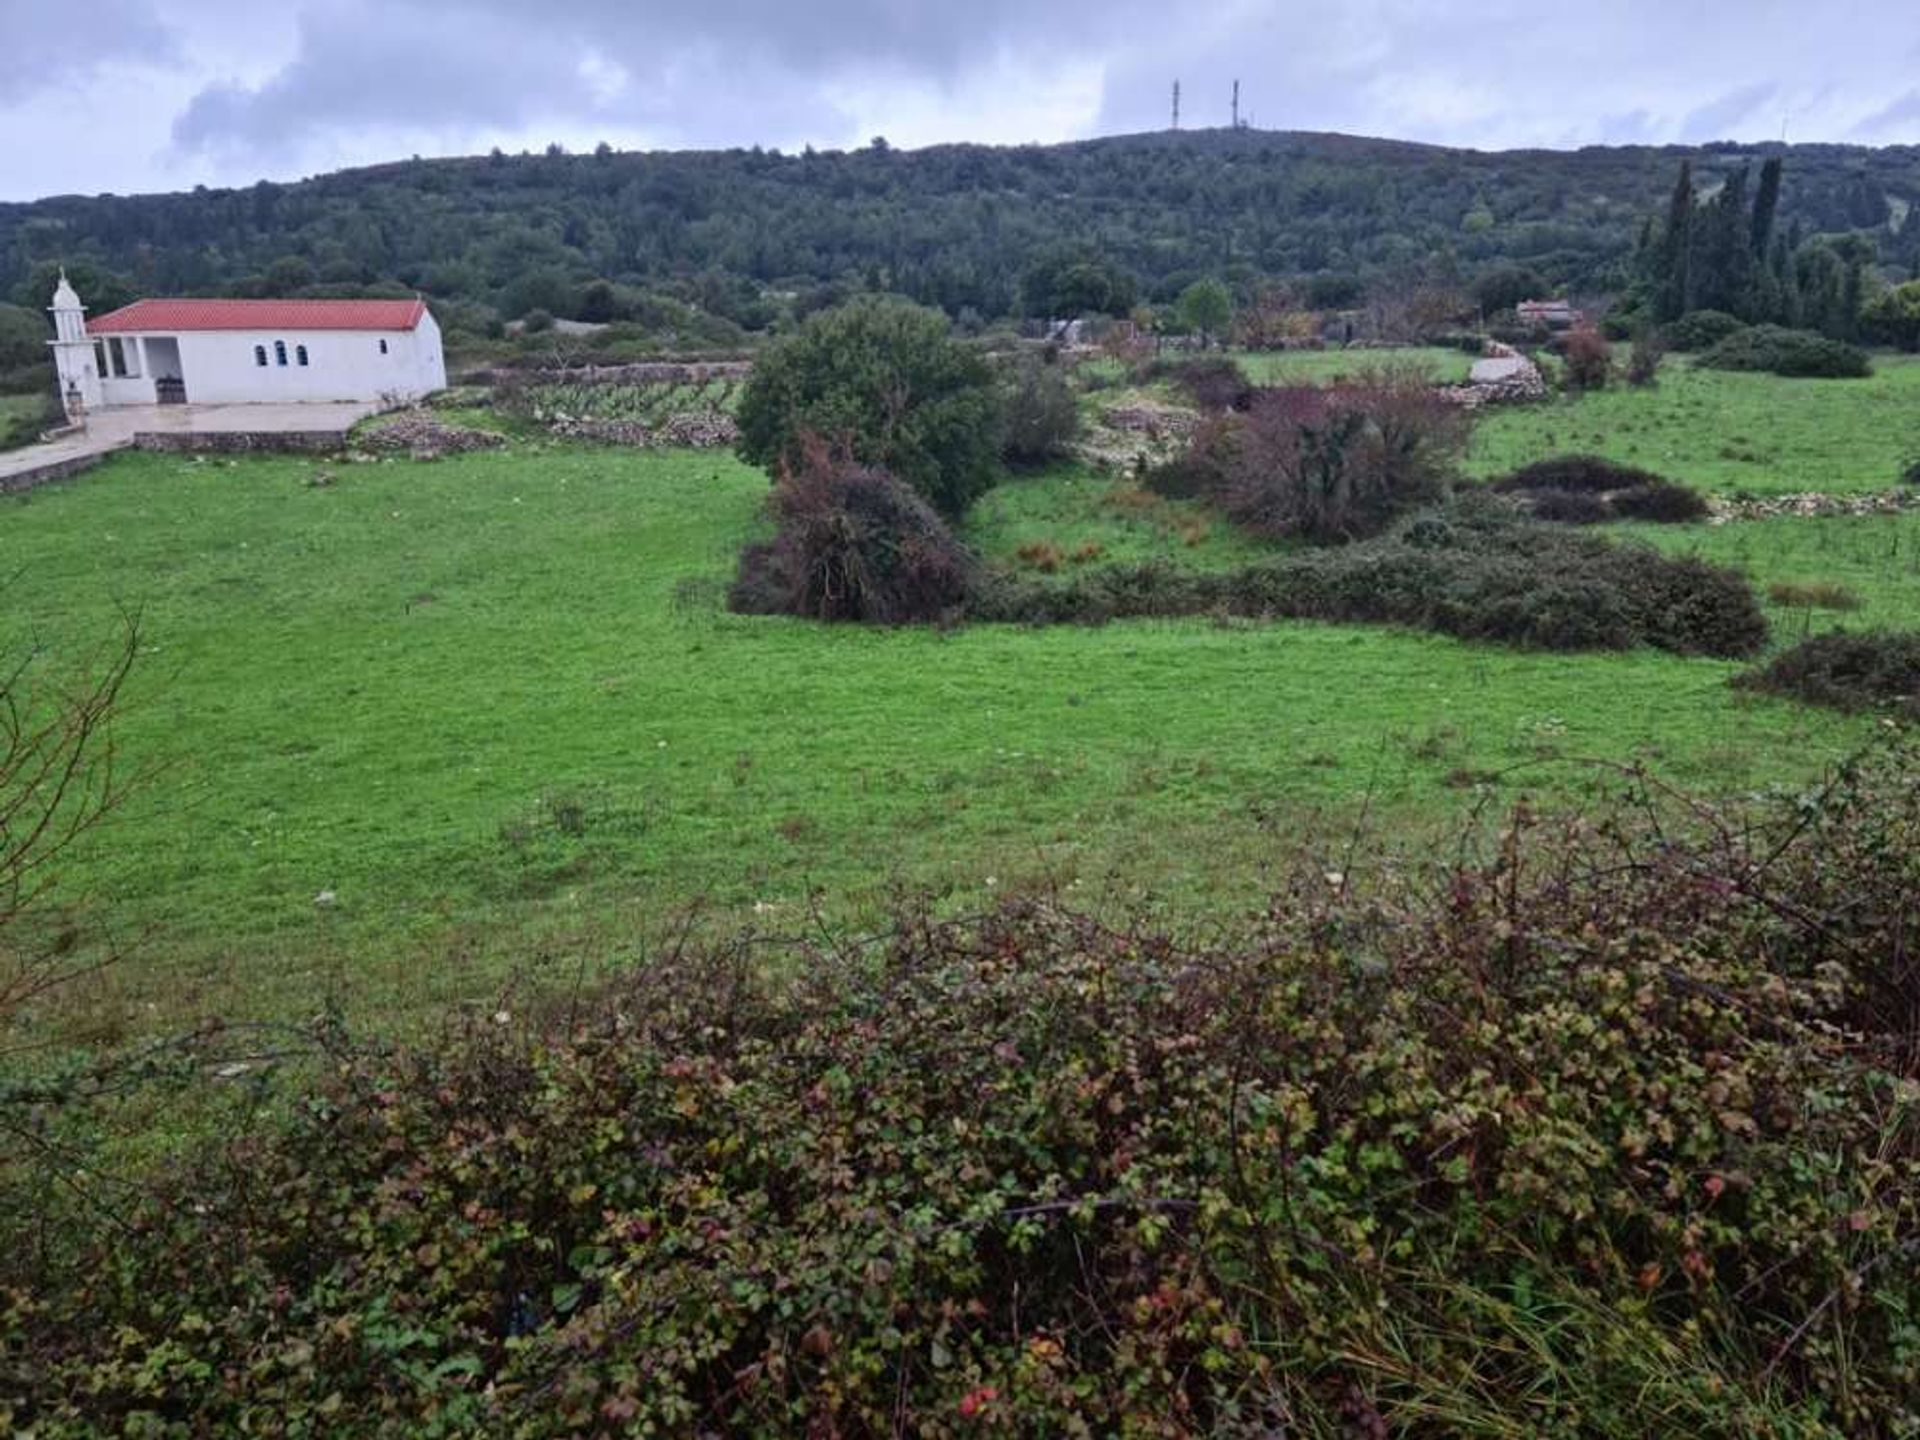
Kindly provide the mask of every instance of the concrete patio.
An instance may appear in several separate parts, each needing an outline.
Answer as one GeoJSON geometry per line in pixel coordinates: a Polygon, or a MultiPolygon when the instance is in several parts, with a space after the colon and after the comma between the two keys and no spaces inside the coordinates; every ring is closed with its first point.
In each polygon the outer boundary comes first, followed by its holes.
{"type": "Polygon", "coordinates": [[[115,451],[136,447],[143,437],[153,436],[168,449],[192,449],[192,437],[206,437],[210,448],[228,448],[212,445],[213,439],[246,435],[343,436],[353,425],[377,412],[378,406],[363,402],[148,406],[114,407],[89,414],[83,431],[0,454],[0,491],[27,489],[40,482],[83,471],[115,451]]]}

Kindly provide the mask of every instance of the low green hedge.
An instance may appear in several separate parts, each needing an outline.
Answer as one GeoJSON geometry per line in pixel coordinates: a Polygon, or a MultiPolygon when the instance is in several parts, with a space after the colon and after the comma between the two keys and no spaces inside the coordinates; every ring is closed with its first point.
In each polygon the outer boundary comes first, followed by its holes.
{"type": "Polygon", "coordinates": [[[1624,649],[1643,644],[1684,654],[1742,657],[1754,654],[1765,644],[1768,624],[1745,577],[1692,558],[1668,557],[1645,545],[1623,545],[1549,526],[1502,518],[1491,503],[1418,519],[1381,541],[1288,554],[1229,573],[1197,573],[1158,563],[1084,571],[1065,581],[1047,582],[1003,575],[987,579],[967,610],[973,619],[1027,623],[1101,623],[1122,618],[1217,614],[1403,625],[1481,641],[1552,650],[1624,649]]]}
{"type": "Polygon", "coordinates": [[[1790,378],[1865,378],[1873,372],[1868,354],[1861,348],[1809,332],[1766,325],[1747,328],[1728,336],[1699,355],[1696,363],[1705,368],[1739,371],[1759,371],[1790,378]]]}

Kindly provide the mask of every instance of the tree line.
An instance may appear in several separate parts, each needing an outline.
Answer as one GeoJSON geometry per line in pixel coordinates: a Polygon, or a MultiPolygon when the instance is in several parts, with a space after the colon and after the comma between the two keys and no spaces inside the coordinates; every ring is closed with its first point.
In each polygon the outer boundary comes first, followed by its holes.
{"type": "Polygon", "coordinates": [[[849,152],[545,153],[402,162],[291,183],[151,196],[69,196],[0,207],[0,291],[22,306],[43,307],[53,267],[65,263],[95,310],[134,294],[332,295],[425,292],[453,329],[480,332],[540,312],[571,319],[617,321],[720,343],[787,323],[860,292],[899,293],[964,322],[1170,304],[1201,279],[1219,280],[1245,303],[1273,283],[1294,283],[1317,303],[1435,284],[1467,289],[1504,265],[1561,292],[1596,293],[1672,279],[1673,233],[1639,234],[1678,158],[1704,201],[1686,211],[1686,278],[1657,304],[1788,305],[1772,241],[1784,240],[1793,303],[1824,317],[1833,284],[1845,292],[1870,239],[1893,273],[1920,262],[1920,147],[1767,146],[1757,201],[1775,173],[1766,245],[1739,261],[1720,235],[1735,208],[1756,222],[1742,179],[1762,153],[1731,146],[1483,153],[1346,137],[1246,131],[1201,131],[1121,137],[1057,146],[892,148],[881,141],[849,152]]]}
{"type": "Polygon", "coordinates": [[[1883,256],[1912,271],[1920,262],[1920,205],[1909,204],[1897,230],[1886,213],[1861,200],[1849,218],[1879,218],[1877,225],[1834,233],[1810,233],[1803,218],[1782,222],[1784,159],[1776,155],[1763,161],[1755,184],[1752,169],[1744,165],[1727,172],[1712,193],[1703,194],[1690,160],[1682,160],[1662,221],[1647,219],[1636,246],[1635,281],[1626,304],[1665,324],[1697,311],[1717,311],[1751,324],[1771,324],[1814,331],[1845,342],[1863,338],[1863,313],[1880,285],[1876,272],[1883,256]]]}

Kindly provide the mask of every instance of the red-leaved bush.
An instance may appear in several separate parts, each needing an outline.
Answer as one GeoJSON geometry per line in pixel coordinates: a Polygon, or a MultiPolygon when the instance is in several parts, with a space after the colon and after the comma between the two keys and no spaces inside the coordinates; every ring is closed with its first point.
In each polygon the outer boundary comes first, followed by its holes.
{"type": "Polygon", "coordinates": [[[1569,388],[1578,391],[1603,389],[1613,374],[1613,349],[1604,337],[1591,328],[1580,328],[1568,333],[1563,343],[1566,383],[1569,388]]]}
{"type": "Polygon", "coordinates": [[[1381,533],[1400,515],[1440,498],[1466,440],[1467,423],[1462,413],[1439,396],[1423,375],[1381,370],[1352,385],[1275,387],[1256,392],[1238,426],[1237,444],[1214,448],[1225,456],[1215,499],[1232,519],[1255,533],[1324,543],[1350,541],[1381,533]]]}

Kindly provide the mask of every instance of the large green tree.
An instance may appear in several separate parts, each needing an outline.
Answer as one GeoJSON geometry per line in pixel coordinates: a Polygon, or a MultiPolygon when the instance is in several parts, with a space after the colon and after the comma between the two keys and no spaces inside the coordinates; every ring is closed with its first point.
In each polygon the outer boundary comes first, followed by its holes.
{"type": "Polygon", "coordinates": [[[1125,316],[1138,299],[1135,278],[1101,253],[1083,246],[1053,246],[1044,251],[1025,268],[1020,281],[1021,306],[1028,316],[1043,319],[1069,319],[1098,314],[1125,316]]]}
{"type": "Polygon", "coordinates": [[[739,406],[739,454],[750,462],[771,468],[799,462],[806,437],[817,436],[846,449],[855,459],[890,470],[948,515],[956,515],[997,480],[1004,425],[1001,396],[988,363],[953,339],[941,313],[892,298],[866,298],[809,317],[798,330],[772,344],[755,366],[739,406]]]}
{"type": "Polygon", "coordinates": [[[1912,281],[1885,291],[1864,307],[1861,317],[1863,331],[1868,338],[1911,352],[1920,351],[1920,281],[1912,281]]]}
{"type": "Polygon", "coordinates": [[[1199,335],[1203,345],[1222,334],[1231,323],[1233,313],[1232,294],[1221,280],[1206,278],[1191,283],[1181,292],[1177,306],[1177,315],[1182,325],[1188,330],[1199,335]]]}

